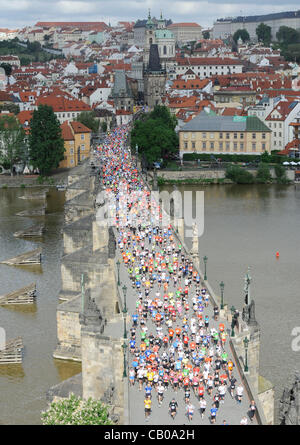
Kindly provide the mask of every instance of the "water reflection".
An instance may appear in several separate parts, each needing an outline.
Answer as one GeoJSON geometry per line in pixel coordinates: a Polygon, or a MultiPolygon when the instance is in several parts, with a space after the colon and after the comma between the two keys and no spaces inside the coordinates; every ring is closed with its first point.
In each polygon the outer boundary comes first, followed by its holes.
{"type": "Polygon", "coordinates": [[[54,359],[53,361],[59,375],[61,381],[65,380],[81,372],[82,368],[81,363],[77,362],[73,362],[64,360],[60,360],[54,359]]]}
{"type": "Polygon", "coordinates": [[[8,365],[0,365],[0,378],[2,377],[7,378],[8,382],[14,383],[19,382],[25,377],[25,373],[22,364],[10,364],[8,365]]]}
{"type": "Polygon", "coordinates": [[[13,311],[26,314],[31,314],[33,315],[37,313],[37,304],[36,302],[32,304],[16,304],[0,305],[1,308],[9,311],[13,311]]]}

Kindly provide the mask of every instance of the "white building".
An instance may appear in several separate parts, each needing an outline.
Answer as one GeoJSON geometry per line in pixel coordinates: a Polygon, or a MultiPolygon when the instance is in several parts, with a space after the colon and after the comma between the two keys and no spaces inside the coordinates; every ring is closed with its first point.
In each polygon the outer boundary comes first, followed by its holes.
{"type": "Polygon", "coordinates": [[[241,73],[243,68],[243,63],[239,59],[225,58],[220,58],[214,57],[210,58],[206,58],[177,58],[176,74],[181,75],[185,74],[191,68],[197,76],[201,79],[212,76],[217,75],[221,75],[241,73]]]}

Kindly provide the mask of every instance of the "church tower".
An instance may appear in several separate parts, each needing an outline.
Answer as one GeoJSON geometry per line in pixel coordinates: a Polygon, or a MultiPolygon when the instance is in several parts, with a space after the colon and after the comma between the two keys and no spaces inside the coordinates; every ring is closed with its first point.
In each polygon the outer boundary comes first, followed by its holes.
{"type": "Polygon", "coordinates": [[[154,22],[152,20],[150,12],[150,8],[148,14],[148,19],[146,23],[145,38],[145,43],[144,47],[143,60],[145,66],[148,62],[149,58],[150,48],[151,45],[156,43],[155,38],[155,32],[156,26],[154,22]]]}
{"type": "Polygon", "coordinates": [[[151,111],[156,105],[162,104],[162,98],[165,93],[166,75],[166,71],[161,67],[158,49],[158,44],[151,44],[150,49],[149,58],[149,62],[146,69],[144,71],[144,101],[151,111]]]}

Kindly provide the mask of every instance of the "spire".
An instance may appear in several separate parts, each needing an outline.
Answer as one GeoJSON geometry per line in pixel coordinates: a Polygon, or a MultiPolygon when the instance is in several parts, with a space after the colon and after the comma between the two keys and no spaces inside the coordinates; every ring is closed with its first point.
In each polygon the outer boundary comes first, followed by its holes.
{"type": "Polygon", "coordinates": [[[148,20],[152,20],[151,19],[150,7],[148,10],[148,20]]]}
{"type": "Polygon", "coordinates": [[[161,9],[160,19],[163,20],[162,14],[162,10],[161,9]]]}

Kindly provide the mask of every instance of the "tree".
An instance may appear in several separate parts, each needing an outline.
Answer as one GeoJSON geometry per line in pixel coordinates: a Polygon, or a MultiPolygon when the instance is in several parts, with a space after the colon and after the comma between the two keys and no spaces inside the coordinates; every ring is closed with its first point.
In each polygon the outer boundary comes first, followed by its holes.
{"type": "Polygon", "coordinates": [[[262,43],[266,46],[269,46],[271,42],[271,27],[262,23],[256,28],[256,34],[259,42],[264,42],[262,43]]]}
{"type": "Polygon", "coordinates": [[[156,106],[152,112],[147,117],[143,116],[143,120],[139,120],[135,122],[134,127],[131,133],[131,146],[133,153],[137,144],[139,148],[139,154],[143,156],[148,163],[150,164],[161,159],[167,159],[172,153],[176,153],[178,149],[178,137],[175,131],[177,121],[175,117],[171,115],[167,107],[163,106],[156,106]]]}
{"type": "Polygon", "coordinates": [[[227,167],[225,174],[226,178],[231,180],[236,183],[241,184],[251,184],[254,182],[254,178],[252,174],[246,170],[238,166],[231,166],[227,167]]]}
{"type": "Polygon", "coordinates": [[[0,66],[5,70],[5,74],[8,78],[11,74],[12,70],[12,66],[10,64],[6,63],[2,63],[0,66]]]}
{"type": "Polygon", "coordinates": [[[276,34],[276,37],[279,42],[284,45],[294,44],[299,42],[300,38],[300,33],[293,28],[291,28],[287,26],[281,26],[276,34]]]}
{"type": "Polygon", "coordinates": [[[34,168],[38,168],[41,175],[48,175],[53,168],[58,168],[59,162],[63,160],[65,151],[60,124],[51,107],[46,105],[39,105],[38,110],[34,111],[33,116],[30,122],[29,149],[29,154],[31,162],[34,168]]]}
{"type": "Polygon", "coordinates": [[[162,105],[156,105],[154,109],[149,115],[149,119],[157,119],[159,120],[170,129],[174,130],[177,124],[177,120],[175,116],[171,114],[169,110],[166,106],[162,105]]]}
{"type": "Polygon", "coordinates": [[[51,404],[47,411],[42,412],[41,417],[43,425],[113,425],[113,422],[109,418],[108,407],[101,402],[90,398],[86,400],[71,394],[68,399],[62,399],[56,402],[51,403],[51,404]]]}
{"type": "Polygon", "coordinates": [[[107,122],[105,121],[104,120],[101,124],[102,131],[105,133],[107,130],[107,122]]]}
{"type": "Polygon", "coordinates": [[[204,31],[202,32],[203,38],[207,40],[208,39],[210,39],[210,32],[206,30],[207,31],[204,31]]]}
{"type": "Polygon", "coordinates": [[[243,43],[250,40],[250,37],[248,31],[245,29],[238,29],[235,33],[234,32],[233,39],[236,44],[240,37],[242,39],[243,43]]]}
{"type": "Polygon", "coordinates": [[[81,112],[77,118],[77,121],[81,122],[83,124],[93,131],[95,133],[97,133],[99,129],[99,123],[100,123],[98,119],[96,119],[96,116],[94,111],[90,112],[86,111],[88,112],[81,112]]]}
{"type": "Polygon", "coordinates": [[[4,116],[0,118],[0,164],[10,169],[11,174],[13,174],[13,167],[16,162],[23,160],[23,156],[22,148],[24,144],[24,138],[25,136],[23,128],[14,116],[4,116]]]}
{"type": "Polygon", "coordinates": [[[270,172],[270,170],[268,164],[261,162],[258,166],[258,168],[256,178],[256,182],[259,183],[266,183],[271,181],[272,179],[270,172]]]}

